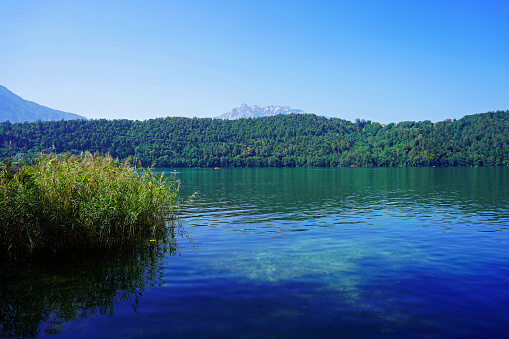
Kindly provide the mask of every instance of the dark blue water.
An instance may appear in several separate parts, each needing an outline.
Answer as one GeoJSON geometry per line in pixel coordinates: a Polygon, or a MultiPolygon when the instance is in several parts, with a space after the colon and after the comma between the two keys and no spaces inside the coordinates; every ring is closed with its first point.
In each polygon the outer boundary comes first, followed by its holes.
{"type": "Polygon", "coordinates": [[[282,337],[287,338],[360,337],[440,338],[447,337],[509,337],[509,168],[402,168],[395,169],[180,169],[176,176],[183,182],[183,197],[199,191],[196,201],[182,207],[182,223],[169,250],[163,246],[130,257],[72,267],[57,262],[48,268],[33,268],[28,279],[23,268],[8,271],[10,286],[3,285],[2,292],[11,301],[0,304],[2,315],[16,309],[17,318],[10,315],[9,327],[33,336],[55,335],[83,337],[108,337],[237,338],[282,337]]]}

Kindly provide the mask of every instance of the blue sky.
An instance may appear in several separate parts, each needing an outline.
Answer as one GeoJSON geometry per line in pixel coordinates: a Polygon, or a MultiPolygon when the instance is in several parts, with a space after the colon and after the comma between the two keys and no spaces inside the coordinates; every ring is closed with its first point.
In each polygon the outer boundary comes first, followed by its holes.
{"type": "Polygon", "coordinates": [[[440,120],[499,109],[509,109],[509,1],[482,0],[478,1],[417,0],[413,1],[297,1],[220,1],[102,1],[0,0],[0,84],[26,99],[54,108],[94,118],[141,120],[164,116],[210,117],[219,115],[244,103],[251,105],[286,105],[312,113],[352,120],[359,118],[385,123],[409,120],[440,120]]]}

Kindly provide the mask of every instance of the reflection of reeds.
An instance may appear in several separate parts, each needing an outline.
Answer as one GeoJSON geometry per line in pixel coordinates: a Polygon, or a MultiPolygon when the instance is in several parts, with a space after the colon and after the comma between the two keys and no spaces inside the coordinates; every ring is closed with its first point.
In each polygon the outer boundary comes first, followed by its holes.
{"type": "Polygon", "coordinates": [[[121,163],[109,155],[103,156],[87,152],[80,156],[68,155],[43,154],[29,164],[14,166],[6,161],[0,168],[0,253],[13,257],[34,254],[59,253],[105,249],[129,244],[143,238],[151,237],[164,229],[166,220],[173,216],[173,209],[178,197],[180,181],[152,175],[150,169],[138,169],[127,161],[121,163]]]}
{"type": "Polygon", "coordinates": [[[38,337],[44,334],[62,334],[80,331],[80,320],[100,315],[110,316],[117,312],[120,304],[131,305],[133,313],[137,311],[138,305],[142,298],[142,292],[151,286],[160,284],[163,278],[162,268],[166,255],[179,255],[177,239],[184,235],[178,222],[168,222],[167,234],[159,240],[139,242],[135,245],[121,248],[117,251],[95,252],[85,258],[61,257],[34,258],[26,262],[0,262],[0,338],[38,337]]]}

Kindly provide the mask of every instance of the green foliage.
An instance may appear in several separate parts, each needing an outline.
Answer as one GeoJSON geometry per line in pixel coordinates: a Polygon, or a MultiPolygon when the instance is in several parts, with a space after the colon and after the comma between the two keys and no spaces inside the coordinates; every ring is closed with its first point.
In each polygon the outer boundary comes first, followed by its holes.
{"type": "Polygon", "coordinates": [[[415,122],[409,121],[384,125],[374,122],[357,119],[354,123],[336,118],[327,118],[309,114],[278,115],[265,118],[229,120],[171,117],[144,121],[114,120],[75,120],[16,124],[0,123],[0,159],[10,157],[16,162],[48,148],[58,153],[67,152],[78,154],[83,151],[107,153],[124,160],[131,156],[145,166],[171,167],[338,167],[361,166],[365,167],[384,166],[489,166],[509,165],[509,111],[498,111],[466,116],[462,119],[433,123],[429,121],[415,122]]]}
{"type": "Polygon", "coordinates": [[[80,156],[68,155],[42,154],[30,164],[13,165],[10,161],[5,161],[0,168],[0,253],[12,256],[40,253],[110,248],[131,243],[141,237],[152,237],[165,228],[165,220],[173,215],[173,208],[179,193],[179,181],[172,180],[168,181],[163,175],[157,177],[152,175],[150,170],[138,170],[127,160],[121,163],[109,155],[105,156],[95,155],[87,152],[80,156]]]}

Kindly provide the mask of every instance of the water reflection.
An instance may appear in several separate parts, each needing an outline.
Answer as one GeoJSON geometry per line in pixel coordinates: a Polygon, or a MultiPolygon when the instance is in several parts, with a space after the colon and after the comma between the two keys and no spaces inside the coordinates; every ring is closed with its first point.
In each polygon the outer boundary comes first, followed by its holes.
{"type": "Polygon", "coordinates": [[[17,337],[35,337],[45,334],[60,334],[81,332],[78,321],[98,315],[112,316],[120,304],[124,304],[135,313],[146,287],[162,285],[164,258],[168,255],[179,255],[178,239],[185,235],[181,226],[171,226],[168,231],[168,237],[157,241],[147,239],[142,243],[115,253],[98,253],[86,258],[56,258],[13,263],[0,263],[0,338],[17,337]]]}
{"type": "Polygon", "coordinates": [[[317,226],[316,219],[324,218],[335,219],[332,223],[327,220],[323,226],[332,226],[338,223],[353,223],[390,215],[403,218],[419,218],[435,224],[477,224],[480,220],[484,223],[492,221],[499,225],[509,221],[509,169],[504,167],[484,167],[480,168],[395,168],[315,169],[311,168],[293,169],[223,169],[219,170],[201,169],[185,169],[181,171],[184,192],[200,191],[200,198],[193,206],[193,218],[206,218],[209,226],[224,226],[225,218],[230,225],[247,225],[271,222],[272,226],[280,224],[280,229],[291,230],[294,223],[310,220],[312,225],[317,226]]]}

